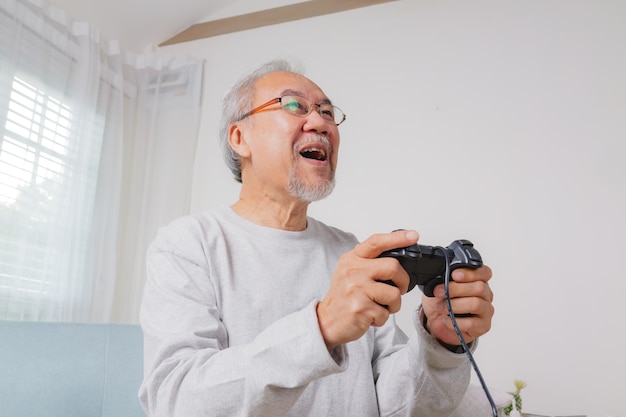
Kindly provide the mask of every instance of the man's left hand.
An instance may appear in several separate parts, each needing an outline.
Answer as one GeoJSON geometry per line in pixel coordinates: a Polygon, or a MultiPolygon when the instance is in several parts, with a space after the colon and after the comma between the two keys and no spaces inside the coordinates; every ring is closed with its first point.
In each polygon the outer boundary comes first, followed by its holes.
{"type": "MultiPolygon", "coordinates": [[[[492,271],[487,265],[476,269],[462,268],[452,271],[452,279],[449,284],[449,289],[452,308],[459,328],[466,342],[469,343],[490,330],[492,318],[494,314],[493,299],[493,293],[487,282],[492,278],[492,271]]],[[[430,334],[438,340],[449,345],[459,345],[460,343],[449,316],[445,298],[445,291],[443,283],[435,288],[434,297],[422,296],[422,303],[423,312],[426,316],[426,327],[430,334]]]]}

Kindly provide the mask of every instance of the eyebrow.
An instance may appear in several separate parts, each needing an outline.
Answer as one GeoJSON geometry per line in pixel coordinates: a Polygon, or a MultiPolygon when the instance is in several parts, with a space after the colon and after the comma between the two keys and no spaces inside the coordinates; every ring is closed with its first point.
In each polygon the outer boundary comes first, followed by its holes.
{"type": "MultiPolygon", "coordinates": [[[[306,95],[299,91],[290,89],[284,89],[280,95],[281,97],[285,95],[292,95],[307,98],[306,95]]],[[[331,100],[325,97],[321,102],[316,104],[332,104],[331,100]]]]}

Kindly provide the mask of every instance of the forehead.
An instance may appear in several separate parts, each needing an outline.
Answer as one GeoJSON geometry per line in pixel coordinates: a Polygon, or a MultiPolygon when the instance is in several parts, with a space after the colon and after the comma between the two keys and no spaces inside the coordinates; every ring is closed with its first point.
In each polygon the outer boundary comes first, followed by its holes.
{"type": "Polygon", "coordinates": [[[298,74],[287,72],[274,72],[266,75],[258,79],[255,84],[255,97],[259,100],[265,100],[278,97],[287,92],[290,94],[296,93],[317,102],[328,100],[321,88],[307,78],[298,74]]]}

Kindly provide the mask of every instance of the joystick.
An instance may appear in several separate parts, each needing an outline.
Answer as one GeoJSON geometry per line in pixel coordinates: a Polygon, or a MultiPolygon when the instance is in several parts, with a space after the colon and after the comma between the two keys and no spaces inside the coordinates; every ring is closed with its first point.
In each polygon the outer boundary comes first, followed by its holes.
{"type": "MultiPolygon", "coordinates": [[[[444,283],[447,268],[450,273],[457,268],[478,268],[483,265],[481,256],[469,240],[456,240],[446,247],[420,245],[416,244],[383,252],[379,257],[391,257],[396,258],[409,275],[410,281],[407,292],[412,290],[416,285],[427,297],[434,297],[434,288],[438,285],[444,283]],[[449,268],[445,265],[447,260],[449,268]]],[[[384,282],[394,286],[393,281],[389,280],[384,282]]]]}
{"type": "MultiPolygon", "coordinates": [[[[446,282],[446,274],[451,281],[450,273],[454,270],[460,268],[480,268],[483,264],[481,256],[469,240],[456,240],[447,247],[420,245],[416,244],[383,252],[379,257],[391,257],[396,258],[409,275],[410,280],[407,292],[411,290],[417,285],[426,296],[433,297],[434,288],[438,285],[446,282]]],[[[453,314],[449,294],[446,290],[446,303],[453,326],[463,349],[469,359],[471,364],[474,369],[491,406],[494,417],[498,416],[497,408],[474,359],[471,351],[464,339],[456,321],[456,317],[472,317],[472,313],[460,314],[453,314]]],[[[392,285],[396,285],[390,279],[382,282],[392,285]]]]}

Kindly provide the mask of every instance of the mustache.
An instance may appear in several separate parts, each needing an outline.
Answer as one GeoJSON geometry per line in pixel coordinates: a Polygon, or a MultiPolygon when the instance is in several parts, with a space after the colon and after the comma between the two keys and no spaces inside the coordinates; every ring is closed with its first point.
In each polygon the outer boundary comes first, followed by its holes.
{"type": "Polygon", "coordinates": [[[313,143],[320,143],[326,147],[328,151],[329,157],[333,153],[333,149],[332,145],[326,136],[318,134],[314,136],[307,136],[295,142],[293,146],[293,151],[297,153],[301,149],[306,146],[313,143]]]}

